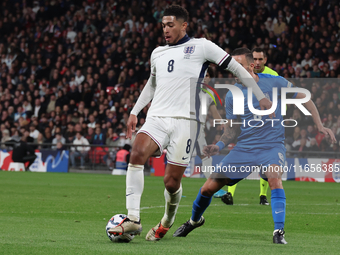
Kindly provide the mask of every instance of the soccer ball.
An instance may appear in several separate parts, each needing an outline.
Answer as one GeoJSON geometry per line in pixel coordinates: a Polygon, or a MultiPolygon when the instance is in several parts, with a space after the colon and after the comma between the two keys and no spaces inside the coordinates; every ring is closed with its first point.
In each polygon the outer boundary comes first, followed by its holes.
{"type": "Polygon", "coordinates": [[[116,214],[109,220],[106,226],[106,233],[109,238],[112,242],[130,242],[135,236],[130,234],[114,235],[109,233],[108,230],[111,228],[115,227],[121,223],[127,216],[128,215],[122,214],[116,214]]]}

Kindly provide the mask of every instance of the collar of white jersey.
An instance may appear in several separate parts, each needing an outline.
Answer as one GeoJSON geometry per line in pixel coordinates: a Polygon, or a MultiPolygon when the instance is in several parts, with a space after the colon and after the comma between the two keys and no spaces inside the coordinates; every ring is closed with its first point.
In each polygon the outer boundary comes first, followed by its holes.
{"type": "Polygon", "coordinates": [[[177,42],[177,43],[169,45],[170,46],[174,46],[182,44],[187,42],[191,39],[190,38],[187,34],[182,38],[177,42]]]}

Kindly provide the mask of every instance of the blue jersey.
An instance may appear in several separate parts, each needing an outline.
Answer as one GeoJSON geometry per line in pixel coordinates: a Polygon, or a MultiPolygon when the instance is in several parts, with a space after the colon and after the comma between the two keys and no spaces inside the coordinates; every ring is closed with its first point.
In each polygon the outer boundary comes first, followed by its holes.
{"type": "MultiPolygon", "coordinates": [[[[284,140],[284,133],[285,131],[282,122],[283,118],[281,114],[281,88],[286,87],[292,87],[292,83],[280,76],[275,76],[268,74],[258,73],[259,80],[258,85],[261,89],[267,98],[273,101],[272,94],[272,88],[277,87],[278,103],[275,112],[276,117],[270,119],[268,115],[259,116],[252,113],[248,107],[248,89],[240,84],[234,84],[241,89],[244,95],[244,115],[240,115],[241,121],[240,119],[241,124],[233,124],[233,126],[241,125],[241,133],[237,140],[237,146],[245,148],[250,148],[259,147],[264,149],[272,147],[278,144],[283,144],[284,140]]],[[[233,114],[233,97],[231,91],[229,91],[226,96],[226,118],[233,121],[235,123],[238,116],[233,114]]],[[[259,102],[253,94],[253,107],[260,110],[259,102]]]]}

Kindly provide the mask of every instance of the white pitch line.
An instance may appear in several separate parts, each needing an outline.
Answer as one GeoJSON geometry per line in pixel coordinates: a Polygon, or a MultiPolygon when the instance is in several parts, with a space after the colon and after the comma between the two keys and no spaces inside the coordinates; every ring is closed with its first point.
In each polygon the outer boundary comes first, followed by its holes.
{"type": "MultiPolygon", "coordinates": [[[[163,208],[166,206],[162,205],[164,206],[155,206],[145,207],[141,207],[140,210],[144,210],[158,208],[163,208]]],[[[180,205],[178,206],[184,207],[188,206],[186,205],[180,205]]]]}
{"type": "MultiPolygon", "coordinates": [[[[332,204],[333,203],[328,203],[326,204],[287,204],[285,205],[292,206],[304,206],[308,205],[315,206],[332,206],[336,205],[339,207],[340,203],[336,203],[332,204]]],[[[288,209],[288,214],[305,214],[326,215],[340,215],[340,213],[322,213],[304,212],[292,212],[288,209]]],[[[58,211],[54,213],[67,214],[87,214],[87,212],[67,211],[58,211]]],[[[240,213],[238,212],[228,211],[228,213],[233,214],[263,214],[266,212],[244,212],[240,213]]],[[[157,206],[141,207],[141,210],[146,210],[159,208],[163,208],[166,206],[162,205],[161,206],[157,206]]],[[[235,204],[232,206],[258,206],[258,204],[235,204]]],[[[215,207],[225,206],[229,208],[231,207],[224,204],[211,204],[210,207],[214,206],[215,207]]],[[[29,214],[34,212],[29,212],[21,211],[20,214],[29,214]]],[[[192,207],[192,205],[179,205],[179,207],[192,207]]],[[[0,211],[0,214],[4,213],[8,213],[9,212],[0,211]]],[[[17,214],[19,212],[10,212],[13,214],[17,214]]],[[[101,212],[95,212],[98,214],[101,212]]]]}
{"type": "Polygon", "coordinates": [[[298,204],[300,203],[292,204],[288,203],[285,205],[300,206],[306,206],[310,205],[315,206],[327,206],[336,205],[340,205],[340,203],[336,203],[320,204],[298,204]]]}
{"type": "MultiPolygon", "coordinates": [[[[322,213],[304,212],[289,212],[288,210],[288,214],[300,214],[319,215],[340,215],[340,213],[322,213]]],[[[241,213],[239,212],[228,211],[229,214],[266,214],[263,212],[246,212],[246,211],[241,213]]],[[[157,208],[163,208],[166,206],[151,206],[149,207],[142,207],[141,210],[145,210],[157,208]]],[[[340,205],[340,204],[336,203],[338,204],[305,204],[308,205],[313,205],[311,206],[318,205],[323,206],[336,205],[340,205]]],[[[217,207],[222,206],[227,206],[224,204],[211,204],[210,207],[213,206],[217,207]]],[[[248,206],[251,204],[236,204],[232,206],[248,206]]],[[[193,205],[179,205],[179,207],[190,207],[193,205]]],[[[289,205],[303,205],[301,204],[286,204],[289,205]]],[[[268,211],[267,213],[269,213],[268,211]]],[[[256,205],[257,207],[257,204],[256,205]]]]}
{"type": "MultiPolygon", "coordinates": [[[[151,206],[149,207],[141,207],[141,210],[145,210],[157,208],[163,208],[166,206],[151,206]]],[[[227,206],[224,204],[210,204],[210,206],[227,206]]],[[[233,206],[248,206],[251,204],[236,204],[233,206]]],[[[179,205],[179,207],[190,207],[193,205],[179,205]]]]}
{"type": "MultiPolygon", "coordinates": [[[[340,203],[336,203],[332,204],[333,203],[323,204],[292,204],[288,203],[285,205],[290,206],[308,206],[306,205],[315,206],[327,206],[340,205],[340,203]]],[[[164,206],[155,206],[145,207],[141,207],[141,210],[145,210],[157,208],[163,208],[166,206],[162,205],[164,206]]],[[[235,204],[232,206],[256,206],[259,204],[235,204]]],[[[210,206],[227,206],[224,204],[210,204],[210,206]]],[[[179,207],[189,207],[193,205],[191,205],[179,205],[179,207]]]]}
{"type": "Polygon", "coordinates": [[[340,213],[317,213],[309,212],[305,213],[301,212],[303,213],[293,212],[289,212],[289,214],[304,214],[319,215],[340,215],[340,213]]]}

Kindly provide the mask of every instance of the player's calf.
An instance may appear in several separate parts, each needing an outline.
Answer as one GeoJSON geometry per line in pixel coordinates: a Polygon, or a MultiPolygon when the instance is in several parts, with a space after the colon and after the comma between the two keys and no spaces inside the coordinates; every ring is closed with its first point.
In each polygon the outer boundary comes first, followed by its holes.
{"type": "Polygon", "coordinates": [[[220,179],[212,177],[215,175],[212,175],[209,179],[208,178],[202,187],[201,190],[202,195],[209,197],[211,197],[225,185],[225,179],[220,179]]]}

